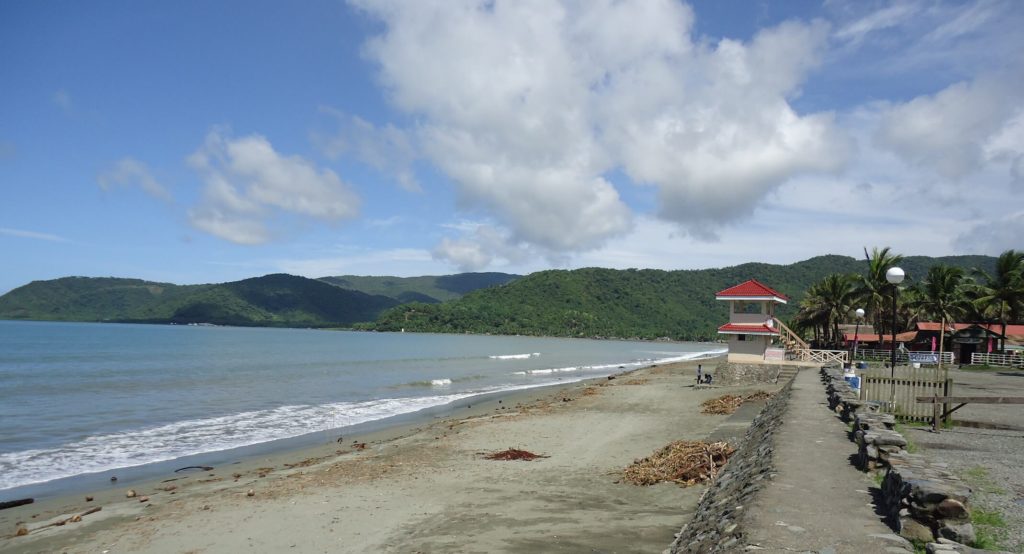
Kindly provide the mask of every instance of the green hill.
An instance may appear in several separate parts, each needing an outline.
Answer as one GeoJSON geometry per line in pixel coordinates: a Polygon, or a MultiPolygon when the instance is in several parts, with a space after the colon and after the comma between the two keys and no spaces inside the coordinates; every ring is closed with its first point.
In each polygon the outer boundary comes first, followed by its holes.
{"type": "MultiPolygon", "coordinates": [[[[0,319],[174,323],[206,323],[249,326],[323,327],[359,324],[358,328],[387,331],[412,331],[638,338],[668,337],[691,340],[715,338],[717,326],[727,320],[725,304],[714,300],[714,292],[754,277],[793,299],[778,315],[785,320],[793,314],[804,291],[830,273],[863,273],[867,261],[829,254],[789,265],[750,263],[727,268],[681,271],[588,269],[543,271],[523,277],[499,273],[472,273],[435,277],[328,277],[320,280],[277,274],[228,283],[184,286],[133,279],[72,277],[34,282],[0,296],[0,319]]],[[[995,258],[980,256],[933,258],[912,256],[900,263],[911,280],[924,275],[930,266],[937,263],[993,271],[995,258]]]]}
{"type": "MultiPolygon", "coordinates": [[[[784,320],[795,313],[797,304],[809,286],[831,273],[862,273],[866,271],[867,261],[829,254],[789,265],[754,263],[719,269],[669,271],[653,270],[616,270],[595,268],[541,271],[502,286],[472,292],[457,300],[442,304],[406,304],[385,311],[376,323],[361,327],[385,331],[401,330],[433,332],[515,334],[556,336],[646,338],[668,337],[686,340],[714,339],[717,327],[728,319],[725,304],[714,300],[715,292],[754,277],[792,298],[777,315],[784,320]]],[[[983,256],[959,256],[945,258],[907,257],[902,265],[911,279],[924,275],[929,266],[938,263],[991,270],[995,258],[983,256]]]]}
{"type": "Polygon", "coordinates": [[[354,276],[350,275],[323,277],[318,280],[343,288],[373,295],[381,295],[391,297],[403,303],[410,302],[438,303],[456,299],[469,292],[479,289],[505,284],[521,277],[505,273],[489,272],[487,273],[467,273],[439,276],[401,277],[379,276],[354,276]]]}
{"type": "Polygon", "coordinates": [[[316,280],[281,274],[276,274],[223,284],[182,286],[131,279],[72,277],[31,283],[0,297],[0,318],[11,319],[169,323],[207,323],[227,325],[313,327],[340,326],[373,319],[383,310],[399,304],[397,300],[338,288],[316,280]]]}

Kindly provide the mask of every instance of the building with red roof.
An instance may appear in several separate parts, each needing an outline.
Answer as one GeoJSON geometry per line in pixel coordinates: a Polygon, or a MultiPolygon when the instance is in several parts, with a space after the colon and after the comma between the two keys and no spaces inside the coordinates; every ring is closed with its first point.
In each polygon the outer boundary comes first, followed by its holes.
{"type": "Polygon", "coordinates": [[[790,300],[786,296],[756,280],[752,279],[745,282],[723,290],[716,293],[716,299],[729,302],[730,321],[718,328],[718,333],[728,337],[729,352],[728,357],[729,362],[763,363],[775,337],[780,337],[780,329],[774,314],[775,304],[785,304],[790,300]]]}

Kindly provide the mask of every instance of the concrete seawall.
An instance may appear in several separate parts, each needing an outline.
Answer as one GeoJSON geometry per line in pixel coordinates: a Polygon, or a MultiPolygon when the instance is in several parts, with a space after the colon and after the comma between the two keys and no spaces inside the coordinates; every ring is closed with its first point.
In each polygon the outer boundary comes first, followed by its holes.
{"type": "Polygon", "coordinates": [[[681,529],[668,551],[672,553],[698,553],[731,551],[743,545],[743,524],[746,511],[755,496],[773,477],[774,434],[782,424],[792,389],[790,380],[765,406],[749,427],[740,445],[723,472],[710,487],[702,498],[692,519],[681,529]]]}

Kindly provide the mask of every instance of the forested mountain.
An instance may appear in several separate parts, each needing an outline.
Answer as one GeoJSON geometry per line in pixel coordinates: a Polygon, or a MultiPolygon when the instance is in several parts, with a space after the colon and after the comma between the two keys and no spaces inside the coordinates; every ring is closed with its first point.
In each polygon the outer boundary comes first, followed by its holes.
{"type": "MultiPolygon", "coordinates": [[[[535,273],[503,286],[471,292],[458,300],[442,304],[405,304],[385,311],[376,323],[360,327],[385,331],[419,331],[633,338],[668,337],[689,340],[713,339],[718,326],[728,320],[725,303],[715,301],[714,293],[753,277],[792,298],[776,315],[785,320],[796,312],[796,305],[809,286],[831,273],[864,273],[867,261],[830,254],[789,265],[754,263],[719,269],[669,271],[653,270],[617,270],[590,268],[570,271],[554,270],[535,273]]],[[[901,265],[911,280],[926,273],[929,266],[940,263],[968,268],[990,269],[995,259],[987,256],[962,256],[939,258],[913,256],[904,259],[901,265]]]]}
{"type": "MultiPolygon", "coordinates": [[[[714,301],[714,292],[754,277],[792,298],[778,315],[785,320],[795,312],[797,303],[809,287],[831,273],[864,273],[867,261],[829,254],[789,265],[750,263],[728,268],[678,271],[589,269],[542,271],[523,277],[499,273],[471,273],[438,277],[329,277],[317,280],[279,273],[230,283],[185,286],[132,279],[72,277],[34,282],[0,296],[0,319],[20,319],[168,323],[208,323],[232,325],[313,327],[352,326],[369,330],[548,335],[696,339],[714,339],[717,326],[727,320],[725,303],[714,301]]],[[[924,275],[934,263],[992,271],[996,258],[981,256],[935,258],[912,256],[900,262],[911,281],[924,275]]]]}
{"type": "Polygon", "coordinates": [[[282,274],[265,276],[221,284],[184,286],[131,279],[71,277],[31,283],[0,297],[0,318],[11,319],[168,323],[209,323],[222,325],[316,327],[349,325],[355,322],[373,320],[382,310],[399,304],[395,299],[342,289],[316,280],[282,274]]]}
{"type": "Polygon", "coordinates": [[[489,272],[487,273],[466,273],[438,276],[402,277],[380,276],[355,276],[351,275],[323,277],[320,280],[336,286],[369,294],[387,296],[403,302],[412,302],[437,303],[456,299],[467,293],[475,290],[505,284],[521,277],[504,273],[489,272]]]}

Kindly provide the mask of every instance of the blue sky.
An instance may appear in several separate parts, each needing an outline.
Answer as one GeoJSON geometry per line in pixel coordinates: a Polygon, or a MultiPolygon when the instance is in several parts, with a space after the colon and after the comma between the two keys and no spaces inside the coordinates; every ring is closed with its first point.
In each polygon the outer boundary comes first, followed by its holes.
{"type": "Polygon", "coordinates": [[[828,252],[859,257],[863,246],[889,246],[906,255],[992,254],[1024,246],[1024,10],[1022,2],[826,2],[522,1],[89,2],[13,0],[0,4],[0,260],[0,293],[34,280],[73,275],[134,277],[179,283],[219,282],[281,271],[314,277],[341,274],[416,275],[488,270],[521,273],[555,267],[715,268],[750,261],[788,263],[828,252]]]}

